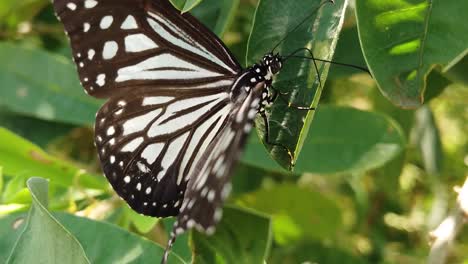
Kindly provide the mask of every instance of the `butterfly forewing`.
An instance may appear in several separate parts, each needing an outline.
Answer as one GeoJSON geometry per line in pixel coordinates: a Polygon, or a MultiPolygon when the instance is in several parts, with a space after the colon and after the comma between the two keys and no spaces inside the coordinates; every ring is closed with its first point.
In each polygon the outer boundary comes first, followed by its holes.
{"type": "Polygon", "coordinates": [[[188,14],[181,15],[168,1],[148,0],[54,0],[54,6],[57,14],[63,23],[71,42],[74,60],[77,65],[81,83],[89,94],[98,97],[110,97],[114,94],[140,87],[151,87],[155,89],[169,85],[184,87],[188,84],[213,82],[238,73],[241,69],[238,63],[218,38],[195,19],[188,14]]]}

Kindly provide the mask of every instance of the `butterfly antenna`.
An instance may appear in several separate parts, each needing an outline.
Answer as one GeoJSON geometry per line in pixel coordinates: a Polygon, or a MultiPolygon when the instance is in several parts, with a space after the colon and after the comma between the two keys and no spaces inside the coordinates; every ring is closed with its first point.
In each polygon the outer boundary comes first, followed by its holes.
{"type": "Polygon", "coordinates": [[[311,14],[307,16],[298,24],[281,39],[273,48],[271,52],[272,53],[274,53],[275,49],[282,43],[283,43],[290,34],[295,31],[306,22],[324,5],[328,3],[330,3],[334,4],[334,0],[327,0],[323,2],[311,13],[311,14]]]}
{"type": "Polygon", "coordinates": [[[345,63],[334,61],[317,58],[316,59],[313,55],[312,50],[311,50],[307,48],[299,48],[290,54],[284,57],[283,56],[283,61],[286,61],[291,58],[306,59],[323,62],[341,66],[349,67],[366,72],[367,73],[372,76],[372,75],[368,68],[356,65],[345,63]],[[307,51],[310,55],[310,57],[308,56],[297,55],[298,53],[303,51],[307,51]]]}

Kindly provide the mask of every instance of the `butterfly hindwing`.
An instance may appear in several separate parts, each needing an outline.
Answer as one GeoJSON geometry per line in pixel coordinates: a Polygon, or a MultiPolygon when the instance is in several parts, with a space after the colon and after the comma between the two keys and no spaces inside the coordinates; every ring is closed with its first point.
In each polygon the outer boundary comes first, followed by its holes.
{"type": "Polygon", "coordinates": [[[147,215],[158,216],[177,215],[182,202],[187,181],[210,144],[225,127],[232,107],[224,87],[197,92],[196,100],[193,96],[194,90],[185,90],[175,94],[169,90],[156,92],[149,88],[136,90],[122,96],[111,99],[100,110],[97,115],[95,128],[96,142],[104,173],[116,191],[136,211],[147,215]]]}

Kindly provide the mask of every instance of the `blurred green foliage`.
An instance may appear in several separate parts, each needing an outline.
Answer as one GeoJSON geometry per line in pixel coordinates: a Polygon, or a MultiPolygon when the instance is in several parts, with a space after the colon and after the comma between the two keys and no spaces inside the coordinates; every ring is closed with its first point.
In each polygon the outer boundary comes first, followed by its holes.
{"type": "MultiPolygon", "coordinates": [[[[454,203],[453,186],[462,183],[467,174],[468,158],[468,94],[467,73],[468,27],[465,22],[466,3],[458,1],[395,1],[359,0],[349,3],[344,0],[335,0],[336,4],[327,6],[286,39],[278,49],[284,56],[301,47],[311,47],[316,57],[369,68],[373,76],[354,68],[317,62],[323,87],[319,85],[312,60],[290,59],[274,86],[289,94],[291,103],[318,107],[317,111],[301,112],[278,100],[272,110],[271,129],[275,139],[294,149],[296,164],[294,172],[287,172],[289,160],[282,151],[262,144],[263,126],[257,121],[259,137],[254,131],[233,177],[234,188],[216,234],[210,237],[194,232],[178,238],[169,263],[276,263],[425,263],[428,255],[428,232],[440,223],[454,203]]],[[[50,251],[70,259],[66,263],[148,263],[160,258],[173,220],[148,218],[134,213],[119,199],[100,174],[91,129],[96,111],[102,102],[83,94],[71,58],[69,44],[49,2],[44,0],[5,0],[0,3],[0,241],[0,262],[29,263],[33,260],[54,263],[50,251]],[[39,251],[38,244],[48,251],[39,251]]],[[[192,13],[223,39],[242,65],[255,62],[302,19],[313,12],[319,1],[247,0],[171,0],[179,9],[192,13]]],[[[461,232],[449,255],[448,263],[468,263],[468,234],[467,230],[461,232]]]]}

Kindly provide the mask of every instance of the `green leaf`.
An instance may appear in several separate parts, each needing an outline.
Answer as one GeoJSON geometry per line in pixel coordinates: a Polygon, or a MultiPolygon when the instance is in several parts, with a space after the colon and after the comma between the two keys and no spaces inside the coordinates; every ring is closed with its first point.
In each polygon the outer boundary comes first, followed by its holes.
{"type": "Polygon", "coordinates": [[[3,193],[4,181],[3,171],[3,167],[0,166],[0,194],[3,193]]]}
{"type": "Polygon", "coordinates": [[[0,263],[6,263],[8,257],[9,252],[11,252],[16,242],[23,231],[25,226],[25,221],[28,215],[24,212],[20,214],[13,214],[4,216],[0,214],[0,252],[3,252],[0,255],[0,263]]]}
{"type": "Polygon", "coordinates": [[[191,11],[191,13],[218,36],[221,37],[226,31],[233,19],[239,4],[239,0],[204,0],[203,2],[191,11]]]}
{"type": "Polygon", "coordinates": [[[335,263],[344,264],[356,264],[375,263],[373,262],[368,262],[352,254],[352,249],[348,244],[346,250],[346,251],[336,246],[325,245],[312,241],[306,241],[299,244],[295,244],[285,249],[281,248],[274,251],[271,261],[268,261],[269,264],[279,264],[310,263],[318,263],[331,264],[335,263]]]}
{"type": "MultiPolygon", "coordinates": [[[[69,214],[61,213],[54,214],[57,218],[81,243],[91,263],[150,263],[159,262],[162,258],[164,252],[164,248],[146,239],[111,224],[104,222],[94,221],[86,218],[78,217],[69,214]]],[[[177,263],[187,264],[178,255],[171,253],[169,257],[168,263],[179,264],[177,263]]]]}
{"type": "Polygon", "coordinates": [[[101,102],[91,97],[86,95],[78,80],[78,76],[75,68],[70,61],[60,56],[51,54],[42,50],[19,47],[10,43],[0,43],[0,88],[0,105],[4,106],[11,111],[45,120],[81,125],[86,124],[91,124],[94,120],[94,116],[101,103],[101,102]]]}
{"type": "MultiPolygon", "coordinates": [[[[161,246],[157,245],[150,241],[113,225],[103,222],[94,221],[64,213],[53,213],[54,217],[82,244],[83,249],[91,263],[151,263],[155,261],[159,261],[162,257],[164,250],[161,246]]],[[[24,228],[24,217],[21,213],[1,218],[0,219],[0,252],[10,252],[13,247],[15,242],[24,228]]],[[[171,253],[168,263],[190,263],[183,261],[176,255],[171,253]]],[[[4,263],[8,255],[0,254],[0,263],[4,263]]],[[[59,261],[58,263],[68,263],[59,261]]],[[[33,264],[38,262],[29,262],[33,264]]]]}
{"type": "Polygon", "coordinates": [[[2,111],[0,108],[0,125],[8,129],[16,134],[29,140],[42,147],[44,147],[53,140],[68,133],[73,127],[73,126],[61,123],[57,123],[24,116],[6,111],[2,111]]]}
{"type": "Polygon", "coordinates": [[[203,0],[170,0],[170,1],[177,9],[181,10],[182,13],[188,12],[189,11],[201,2],[203,0]]]}
{"type": "MultiPolygon", "coordinates": [[[[271,51],[277,43],[282,43],[275,51],[285,56],[301,48],[311,48],[316,58],[328,60],[332,59],[343,20],[347,1],[338,1],[334,4],[325,3],[320,9],[316,10],[322,1],[314,0],[295,1],[273,0],[259,1],[251,34],[248,45],[247,60],[248,65],[259,61],[263,55],[271,51]],[[303,19],[312,14],[296,31],[291,32],[303,19]],[[279,42],[285,37],[284,42],[279,42]]],[[[279,143],[286,146],[291,152],[293,156],[293,161],[285,148],[273,147],[267,144],[273,158],[284,167],[290,169],[295,162],[302,148],[315,112],[303,111],[288,107],[287,101],[295,105],[317,107],[328,72],[329,64],[317,62],[318,70],[322,86],[319,86],[316,69],[312,60],[298,59],[293,58],[284,62],[284,67],[276,79],[273,87],[289,95],[281,97],[285,100],[277,100],[271,109],[269,121],[270,127],[270,142],[279,143]]],[[[260,117],[257,121],[257,131],[264,141],[265,129],[260,117]]],[[[311,56],[304,51],[296,55],[311,56]]]]}
{"type": "Polygon", "coordinates": [[[350,108],[341,107],[324,106],[318,109],[315,121],[312,125],[309,139],[304,143],[303,155],[299,158],[296,168],[298,172],[311,172],[325,174],[360,172],[364,172],[382,166],[397,156],[405,148],[405,139],[402,131],[398,124],[383,114],[362,111],[350,108]]]}
{"type": "Polygon", "coordinates": [[[44,0],[24,0],[20,1],[12,0],[2,0],[0,3],[0,23],[4,23],[8,25],[8,26],[12,28],[16,27],[20,23],[24,21],[31,20],[34,16],[38,14],[42,8],[48,4],[48,1],[44,0]]]}
{"type": "Polygon", "coordinates": [[[133,224],[138,231],[139,232],[144,234],[149,232],[157,223],[159,219],[154,217],[151,217],[143,215],[137,213],[129,207],[125,205],[124,210],[125,214],[129,217],[129,219],[133,224]]]}
{"type": "Polygon", "coordinates": [[[48,203],[48,182],[40,178],[31,178],[27,184],[32,196],[33,200],[24,231],[20,236],[7,262],[8,263],[90,263],[78,241],[47,211],[48,203]]]}
{"type": "Polygon", "coordinates": [[[468,75],[466,74],[468,71],[468,56],[465,55],[461,61],[460,61],[448,71],[446,73],[447,77],[454,81],[459,82],[466,86],[468,86],[468,75]]]}
{"type": "Polygon", "coordinates": [[[18,175],[7,182],[4,192],[2,194],[2,202],[6,204],[15,203],[29,204],[32,200],[30,199],[25,200],[25,198],[29,198],[30,196],[29,192],[26,186],[26,179],[24,176],[18,175]]]}
{"type": "Polygon", "coordinates": [[[398,106],[406,108],[413,108],[422,104],[427,82],[426,78],[431,70],[435,67],[441,67],[444,72],[450,68],[463,57],[468,48],[468,28],[462,25],[466,20],[467,1],[450,0],[446,1],[431,1],[423,0],[403,1],[357,0],[356,5],[356,15],[358,19],[359,32],[362,46],[367,63],[382,93],[391,101],[398,106]]]}
{"type": "Polygon", "coordinates": [[[238,199],[238,203],[261,212],[266,213],[272,216],[275,240],[282,244],[305,237],[316,239],[324,239],[332,237],[336,235],[341,225],[341,212],[336,203],[320,193],[291,184],[282,184],[269,189],[265,189],[245,195],[238,199]]]}
{"type": "MultiPolygon", "coordinates": [[[[366,67],[366,63],[363,55],[359,40],[358,32],[356,26],[347,28],[343,28],[339,38],[333,59],[334,62],[344,63],[361,67],[366,67]]],[[[330,67],[329,79],[343,78],[358,73],[365,73],[365,72],[355,68],[347,66],[343,66],[334,64],[331,64],[330,67]]]]}
{"type": "Polygon", "coordinates": [[[211,236],[207,236],[194,231],[191,236],[193,248],[194,258],[193,264],[201,264],[222,263],[226,264],[233,263],[263,263],[267,257],[271,243],[270,232],[270,220],[269,218],[249,210],[234,208],[224,208],[224,214],[222,219],[218,226],[215,234],[211,236]]]}
{"type": "Polygon", "coordinates": [[[242,162],[243,162],[249,165],[259,167],[268,170],[282,171],[282,168],[275,162],[270,158],[269,154],[260,140],[256,133],[252,133],[249,137],[247,146],[242,156],[242,162]]]}
{"type": "Polygon", "coordinates": [[[39,176],[50,179],[52,183],[65,187],[69,187],[77,184],[82,187],[101,190],[105,190],[108,186],[104,177],[90,174],[81,169],[74,166],[65,161],[52,157],[35,145],[17,136],[4,128],[0,127],[0,166],[2,166],[5,174],[13,176],[39,176]]]}

